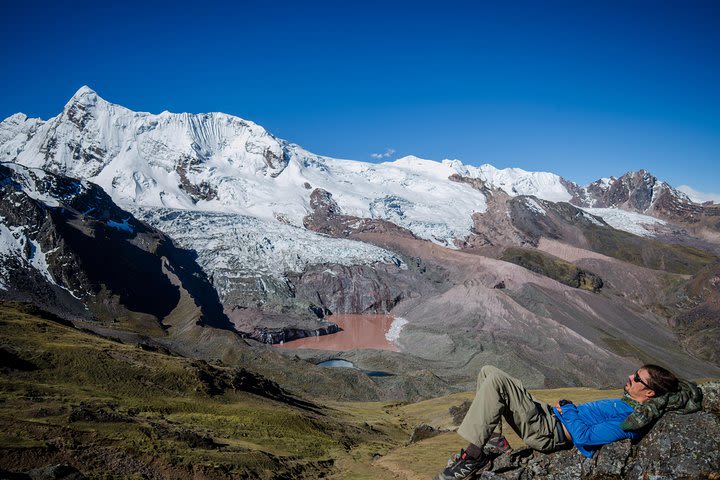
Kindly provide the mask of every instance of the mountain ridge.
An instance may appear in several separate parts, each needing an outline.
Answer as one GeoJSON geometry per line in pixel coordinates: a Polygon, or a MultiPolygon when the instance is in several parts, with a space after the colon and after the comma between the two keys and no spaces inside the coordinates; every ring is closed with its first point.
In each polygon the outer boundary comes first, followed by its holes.
{"type": "MultiPolygon", "coordinates": [[[[435,170],[448,171],[472,178],[480,178],[490,186],[502,189],[511,195],[534,195],[547,200],[556,201],[569,201],[583,207],[582,196],[589,197],[594,192],[605,194],[608,187],[625,183],[625,178],[638,174],[651,179],[659,186],[670,186],[663,182],[659,182],[646,171],[629,172],[618,178],[601,179],[582,187],[555,174],[547,172],[530,172],[517,168],[497,169],[488,163],[477,167],[462,164],[459,160],[444,160],[440,162],[423,159],[410,155],[391,162],[375,163],[366,163],[366,169],[373,165],[385,165],[391,167],[405,168],[424,164],[435,170]]],[[[261,127],[248,120],[218,112],[199,114],[180,113],[176,114],[165,111],[159,114],[152,114],[145,112],[134,112],[121,106],[105,101],[93,90],[85,85],[68,101],[61,114],[45,122],[41,120],[25,118],[25,122],[40,123],[45,124],[62,119],[63,115],[81,130],[86,127],[88,108],[107,110],[120,116],[133,115],[143,119],[150,119],[150,125],[144,128],[158,128],[157,119],[170,117],[187,122],[210,118],[226,121],[232,120],[248,127],[252,135],[261,137],[267,135],[286,151],[280,152],[274,145],[271,154],[272,159],[264,159],[271,165],[273,160],[281,159],[273,165],[277,171],[271,173],[278,176],[287,165],[284,156],[293,148],[299,149],[298,153],[309,157],[309,162],[331,158],[316,155],[301,149],[297,145],[278,139],[261,127]]],[[[5,128],[0,139],[8,137],[12,129],[6,128],[13,123],[17,124],[23,114],[15,114],[2,122],[5,128]]],[[[585,202],[584,206],[618,206],[616,202],[609,202],[596,198],[591,198],[585,202]]],[[[209,144],[203,145],[199,143],[193,146],[199,160],[207,159],[207,154],[212,152],[206,151],[209,144]]],[[[5,149],[5,160],[22,162],[23,158],[12,158],[13,154],[5,149]]],[[[684,193],[675,190],[673,194],[685,201],[691,201],[684,193]]],[[[203,136],[208,141],[208,135],[203,136]]]]}
{"type": "MultiPolygon", "coordinates": [[[[273,342],[333,331],[330,313],[392,313],[409,321],[399,334],[403,363],[390,353],[338,353],[367,371],[394,371],[399,386],[417,369],[432,372],[427,385],[439,392],[453,384],[470,385],[482,363],[498,363],[533,385],[572,385],[591,374],[599,386],[612,384],[614,372],[629,369],[635,360],[669,359],[688,375],[719,370],[715,363],[705,364],[716,340],[705,332],[714,328],[695,317],[708,310],[700,300],[689,318],[671,304],[704,289],[687,283],[717,262],[717,207],[695,204],[644,170],[580,187],[552,173],[467,165],[457,160],[432,161],[409,155],[391,162],[370,163],[319,156],[278,138],[252,122],[221,113],[201,114],[137,113],[105,101],[89,88],[83,88],[67,103],[61,114],[45,122],[17,114],[0,123],[0,159],[11,165],[23,165],[65,177],[67,182],[96,183],[118,208],[170,238],[191,255],[220,302],[227,331],[235,329],[257,340],[273,342]],[[703,360],[696,358],[681,346],[672,325],[688,325],[686,345],[702,343],[703,360]],[[570,260],[562,255],[570,248],[581,256],[570,260]]],[[[187,333],[173,340],[177,350],[206,358],[225,358],[235,341],[206,329],[198,332],[190,322],[179,328],[187,333]],[[192,344],[207,336],[216,338],[203,346],[192,344]]],[[[123,215],[102,227],[123,232],[131,218],[123,215]]]]}

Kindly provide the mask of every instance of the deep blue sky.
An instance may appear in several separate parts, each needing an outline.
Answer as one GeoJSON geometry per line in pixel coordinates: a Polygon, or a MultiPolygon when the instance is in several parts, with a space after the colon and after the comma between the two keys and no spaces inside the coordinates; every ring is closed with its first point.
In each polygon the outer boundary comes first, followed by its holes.
{"type": "Polygon", "coordinates": [[[720,193],[720,1],[629,1],[435,2],[314,1],[146,2],[4,2],[0,24],[0,119],[19,111],[46,119],[56,114],[79,87],[87,84],[107,100],[135,110],[189,112],[223,111],[257,122],[274,134],[319,154],[370,161],[371,154],[394,150],[389,160],[410,154],[432,159],[457,158],[465,163],[550,171],[582,184],[604,177],[644,168],[676,186],[686,184],[705,192],[720,193]]]}

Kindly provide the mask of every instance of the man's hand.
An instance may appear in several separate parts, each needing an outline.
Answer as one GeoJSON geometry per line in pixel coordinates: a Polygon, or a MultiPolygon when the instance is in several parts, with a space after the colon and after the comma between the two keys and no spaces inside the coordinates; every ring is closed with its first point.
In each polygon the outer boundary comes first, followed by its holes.
{"type": "Polygon", "coordinates": [[[562,413],[562,406],[566,405],[567,404],[571,404],[572,402],[568,400],[564,399],[561,399],[557,401],[554,406],[558,411],[561,415],[562,413]]]}

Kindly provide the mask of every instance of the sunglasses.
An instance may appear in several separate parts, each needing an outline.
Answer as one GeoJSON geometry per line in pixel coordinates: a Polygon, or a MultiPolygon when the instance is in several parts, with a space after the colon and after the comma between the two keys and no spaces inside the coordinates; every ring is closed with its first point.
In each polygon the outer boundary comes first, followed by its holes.
{"type": "Polygon", "coordinates": [[[639,375],[639,371],[637,371],[633,374],[635,375],[632,377],[634,382],[639,383],[640,383],[650,390],[653,390],[647,383],[643,381],[639,375]]]}

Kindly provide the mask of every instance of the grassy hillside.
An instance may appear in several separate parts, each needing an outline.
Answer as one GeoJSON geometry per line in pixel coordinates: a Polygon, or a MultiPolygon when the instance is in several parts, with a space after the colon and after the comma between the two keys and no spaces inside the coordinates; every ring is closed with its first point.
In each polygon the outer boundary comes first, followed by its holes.
{"type": "MultiPolygon", "coordinates": [[[[415,424],[426,423],[438,428],[451,428],[452,419],[448,409],[473,396],[471,392],[412,404],[369,402],[326,402],[322,404],[295,397],[272,382],[248,370],[212,365],[101,338],[26,311],[16,304],[0,303],[0,470],[23,471],[50,464],[69,463],[90,477],[122,476],[128,478],[257,478],[418,479],[432,476],[450,454],[463,445],[457,434],[450,432],[406,446],[415,424]]],[[[551,401],[564,396],[579,401],[608,396],[608,392],[580,389],[537,392],[538,397],[551,401]]],[[[511,443],[519,444],[517,437],[510,436],[511,443]]]]}
{"type": "Polygon", "coordinates": [[[593,225],[585,229],[585,236],[592,250],[633,264],[653,269],[666,271],[672,273],[687,274],[691,275],[696,273],[705,266],[717,260],[715,256],[705,251],[688,246],[664,243],[651,239],[636,236],[623,231],[599,227],[593,225]]]}
{"type": "Polygon", "coordinates": [[[0,309],[0,357],[3,374],[0,381],[0,469],[17,471],[53,463],[69,462],[87,474],[101,475],[109,470],[120,475],[186,478],[191,475],[217,479],[237,475],[259,478],[315,477],[333,470],[336,458],[372,458],[372,453],[385,452],[407,436],[399,426],[380,422],[375,425],[337,410],[295,398],[271,382],[242,369],[230,369],[106,340],[4,304],[0,309]]]}
{"type": "Polygon", "coordinates": [[[602,279],[597,275],[593,273],[582,269],[571,263],[540,251],[517,247],[508,247],[501,256],[500,260],[510,262],[542,275],[546,276],[571,287],[578,288],[594,292],[599,291],[603,284],[602,279]]]}

